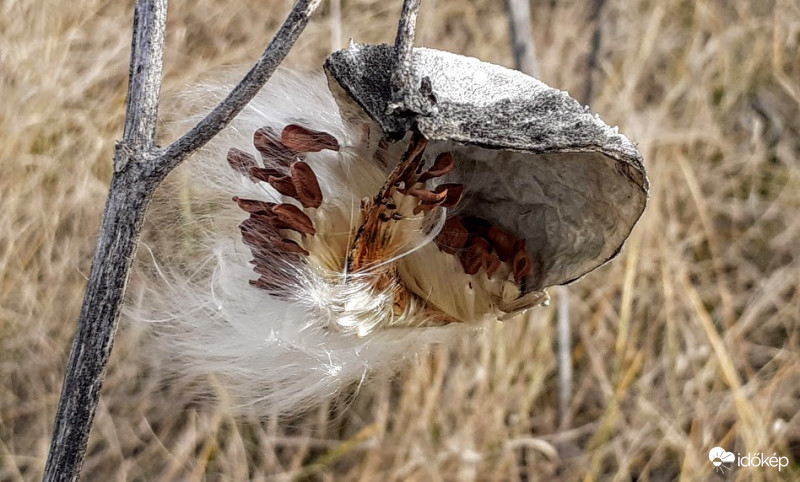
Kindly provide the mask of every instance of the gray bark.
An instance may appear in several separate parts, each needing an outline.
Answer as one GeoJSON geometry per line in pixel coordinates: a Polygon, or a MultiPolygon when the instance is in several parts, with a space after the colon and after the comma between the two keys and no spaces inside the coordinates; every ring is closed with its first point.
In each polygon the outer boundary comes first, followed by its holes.
{"type": "Polygon", "coordinates": [[[515,62],[515,68],[537,78],[540,74],[536,54],[535,44],[533,38],[529,0],[507,0],[507,6],[509,19],[510,33],[513,54],[515,62]]]}
{"type": "Polygon", "coordinates": [[[435,105],[436,101],[431,91],[431,85],[428,78],[418,76],[413,62],[413,45],[416,27],[416,19],[420,6],[421,0],[404,0],[394,47],[394,59],[392,64],[390,77],[391,101],[387,103],[386,108],[387,117],[392,124],[391,128],[385,131],[393,138],[400,138],[407,132],[414,129],[419,116],[427,116],[435,112],[435,105]]]}
{"type": "Polygon", "coordinates": [[[259,91],[282,61],[301,33],[320,0],[298,0],[286,21],[253,67],[227,97],[201,122],[167,148],[162,150],[155,146],[158,104],[161,81],[167,8],[167,0],[137,0],[134,17],[129,90],[123,139],[117,144],[114,159],[114,172],[99,235],[98,243],[66,372],[43,481],[61,481],[78,479],[110,354],[132,262],[134,258],[145,212],[155,189],[171,170],[225,127],[259,91]]]}
{"type": "Polygon", "coordinates": [[[583,102],[587,105],[591,105],[593,101],[594,91],[594,77],[597,69],[597,65],[602,38],[602,24],[601,19],[602,11],[606,0],[594,0],[593,2],[589,20],[594,26],[591,42],[589,55],[587,61],[587,70],[583,96],[583,102]]]}

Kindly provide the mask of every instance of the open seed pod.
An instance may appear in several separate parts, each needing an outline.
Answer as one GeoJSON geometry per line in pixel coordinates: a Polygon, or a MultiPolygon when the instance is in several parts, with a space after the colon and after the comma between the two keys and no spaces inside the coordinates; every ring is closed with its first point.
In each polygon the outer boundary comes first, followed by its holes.
{"type": "Polygon", "coordinates": [[[550,88],[527,75],[461,56],[427,49],[415,49],[412,63],[431,106],[422,116],[391,97],[390,78],[394,47],[353,45],[327,59],[328,85],[338,105],[336,123],[325,126],[306,112],[285,122],[266,124],[255,130],[252,141],[259,158],[235,146],[228,152],[227,163],[267,197],[233,198],[249,216],[240,226],[243,243],[251,249],[256,278],[249,283],[292,306],[305,306],[334,330],[366,336],[381,328],[433,326],[507,319],[548,301],[547,287],[575,280],[616,255],[645,207],[648,183],[636,147],[563,92],[550,88]]]}
{"type": "MultiPolygon", "coordinates": [[[[167,284],[157,282],[147,293],[148,312],[139,317],[159,320],[166,354],[186,360],[181,366],[188,374],[215,372],[240,402],[269,414],[295,411],[373,373],[390,372],[431,344],[452,342],[461,330],[513,317],[548,300],[546,287],[576,279],[616,255],[644,208],[647,196],[647,182],[639,155],[632,144],[566,95],[520,73],[450,54],[418,48],[415,60],[418,76],[428,78],[435,102],[429,116],[409,115],[395,122],[410,109],[396,108],[389,115],[391,46],[355,46],[333,55],[327,62],[328,77],[278,71],[270,83],[191,166],[193,179],[208,181],[210,189],[197,191],[202,199],[221,199],[202,245],[208,248],[202,269],[167,284]]],[[[215,95],[228,95],[223,87],[215,95]]]]}
{"type": "MultiPolygon", "coordinates": [[[[616,256],[646,206],[649,185],[641,157],[634,144],[562,91],[554,89],[523,73],[448,52],[417,47],[412,56],[417,80],[429,80],[434,100],[432,113],[416,118],[416,129],[427,141],[426,155],[433,158],[440,153],[452,153],[457,167],[440,178],[442,184],[457,182],[463,186],[462,200],[456,212],[461,220],[478,219],[488,221],[498,237],[509,235],[523,243],[532,266],[523,270],[522,291],[528,293],[576,280],[616,256]]],[[[325,65],[331,89],[335,95],[345,122],[373,136],[400,139],[406,135],[387,109],[391,98],[390,76],[394,53],[393,46],[355,44],[330,56],[325,65]]]]}

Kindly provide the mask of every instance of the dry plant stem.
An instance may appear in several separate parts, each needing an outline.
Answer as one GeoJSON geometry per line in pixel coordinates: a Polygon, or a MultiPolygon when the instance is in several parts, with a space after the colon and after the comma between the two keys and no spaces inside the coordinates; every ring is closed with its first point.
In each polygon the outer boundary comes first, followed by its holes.
{"type": "Polygon", "coordinates": [[[594,28],[591,43],[591,48],[587,63],[586,83],[584,88],[583,103],[589,106],[592,102],[594,86],[594,75],[597,68],[597,63],[602,37],[602,28],[601,15],[605,0],[594,0],[591,13],[590,19],[594,24],[594,28]]]}
{"type": "Polygon", "coordinates": [[[64,381],[43,480],[76,480],[79,474],[115,333],[123,296],[143,217],[152,190],[143,176],[152,160],[161,77],[167,8],[167,0],[140,0],[135,6],[127,112],[122,141],[117,144],[114,159],[114,171],[91,271],[64,381]],[[152,158],[141,162],[146,155],[152,158]]]}
{"type": "MultiPolygon", "coordinates": [[[[567,429],[570,423],[570,409],[572,398],[572,385],[573,371],[571,353],[571,328],[569,310],[569,290],[563,286],[556,286],[558,300],[557,323],[558,362],[559,396],[559,414],[561,431],[567,429]]],[[[539,76],[535,45],[532,32],[530,7],[527,0],[507,0],[511,39],[516,69],[533,76],[539,76]]]]}
{"type": "Polygon", "coordinates": [[[336,51],[343,47],[342,44],[342,30],[341,7],[341,0],[330,0],[329,4],[330,8],[330,17],[329,21],[331,32],[331,51],[336,51]]]}
{"type": "Polygon", "coordinates": [[[510,32],[512,47],[515,63],[517,69],[535,77],[539,77],[539,70],[536,55],[535,42],[534,44],[531,23],[531,16],[529,0],[507,0],[507,6],[509,18],[510,32]]]}
{"type": "Polygon", "coordinates": [[[66,372],[44,475],[46,481],[74,480],[78,478],[115,334],[131,265],[134,258],[145,212],[154,190],[175,166],[208,141],[228,124],[260,90],[284,58],[304,28],[320,0],[298,0],[289,16],[260,59],[223,102],[196,126],[163,151],[155,146],[156,125],[163,58],[167,7],[168,0],[137,0],[135,8],[127,111],[122,141],[117,144],[114,159],[114,171],[77,330],[66,372]]]}
{"type": "Polygon", "coordinates": [[[414,78],[412,61],[413,49],[413,43],[415,35],[416,24],[416,20],[420,6],[421,0],[404,0],[403,8],[402,10],[395,42],[395,51],[396,57],[391,78],[391,87],[394,100],[401,101],[403,97],[414,90],[414,78]]]}
{"type": "Polygon", "coordinates": [[[165,175],[180,162],[206,143],[225,127],[261,89],[286,56],[307,24],[311,14],[315,11],[321,0],[297,0],[287,19],[256,63],[225,99],[205,118],[196,126],[168,147],[162,157],[165,161],[161,169],[166,169],[165,175]]]}
{"type": "Polygon", "coordinates": [[[399,137],[414,128],[416,117],[420,115],[427,115],[433,111],[435,102],[428,79],[416,79],[413,63],[413,45],[415,34],[417,16],[420,6],[421,0],[404,0],[395,43],[395,58],[390,79],[392,101],[387,107],[387,112],[393,115],[395,123],[393,133],[399,137]]]}

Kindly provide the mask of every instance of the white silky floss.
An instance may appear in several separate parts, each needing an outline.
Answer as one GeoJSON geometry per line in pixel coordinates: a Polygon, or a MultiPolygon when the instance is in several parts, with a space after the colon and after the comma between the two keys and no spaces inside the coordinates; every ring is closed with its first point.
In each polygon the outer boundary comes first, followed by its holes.
{"type": "MultiPolygon", "coordinates": [[[[232,393],[238,406],[265,415],[297,412],[335,395],[352,383],[391,372],[433,344],[453,342],[459,333],[510,317],[548,301],[546,287],[573,281],[616,256],[645,207],[649,184],[636,146],[564,93],[520,73],[473,59],[428,49],[413,49],[417,73],[431,82],[437,106],[431,115],[418,119],[415,133],[392,132],[394,122],[385,116],[392,47],[354,44],[330,57],[325,66],[328,77],[278,71],[261,92],[223,132],[184,166],[191,175],[193,196],[212,207],[201,244],[207,248],[190,277],[167,265],[158,265],[158,275],[142,285],[143,302],[130,311],[135,319],[152,321],[157,340],[179,374],[189,376],[215,374],[232,393]]],[[[229,85],[198,89],[203,105],[212,106],[227,94],[229,85]]]]}

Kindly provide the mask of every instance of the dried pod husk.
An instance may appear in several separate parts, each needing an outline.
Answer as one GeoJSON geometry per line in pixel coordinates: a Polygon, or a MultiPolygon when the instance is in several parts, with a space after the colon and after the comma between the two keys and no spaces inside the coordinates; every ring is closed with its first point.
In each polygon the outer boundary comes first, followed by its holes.
{"type": "MultiPolygon", "coordinates": [[[[435,100],[433,112],[415,117],[415,129],[428,140],[427,156],[450,152],[457,158],[456,168],[443,176],[443,182],[456,180],[464,185],[464,201],[459,205],[460,215],[483,218],[519,239],[527,240],[527,257],[535,268],[523,267],[525,292],[574,281],[616,256],[645,208],[649,186],[641,156],[633,143],[565,93],[523,73],[456,54],[417,47],[412,56],[417,81],[429,80],[435,100]]],[[[392,99],[389,79],[395,51],[390,45],[354,44],[329,56],[324,67],[346,124],[396,140],[403,139],[407,134],[386,107],[392,99]]]]}
{"type": "MultiPolygon", "coordinates": [[[[411,134],[395,129],[387,110],[392,47],[354,46],[328,59],[329,80],[280,71],[220,136],[188,163],[199,199],[210,202],[214,220],[200,228],[198,269],[166,266],[137,299],[146,300],[136,317],[155,322],[165,355],[191,378],[207,371],[229,389],[238,405],[267,415],[295,413],[374,375],[391,372],[432,343],[452,343],[465,328],[511,318],[548,300],[544,287],[573,280],[615,255],[644,207],[648,185],[639,155],[631,143],[584,110],[568,96],[522,74],[450,54],[422,49],[416,50],[417,75],[428,77],[436,102],[431,116],[415,118],[411,134]]],[[[218,100],[227,95],[228,88],[213,91],[218,100]]]]}

